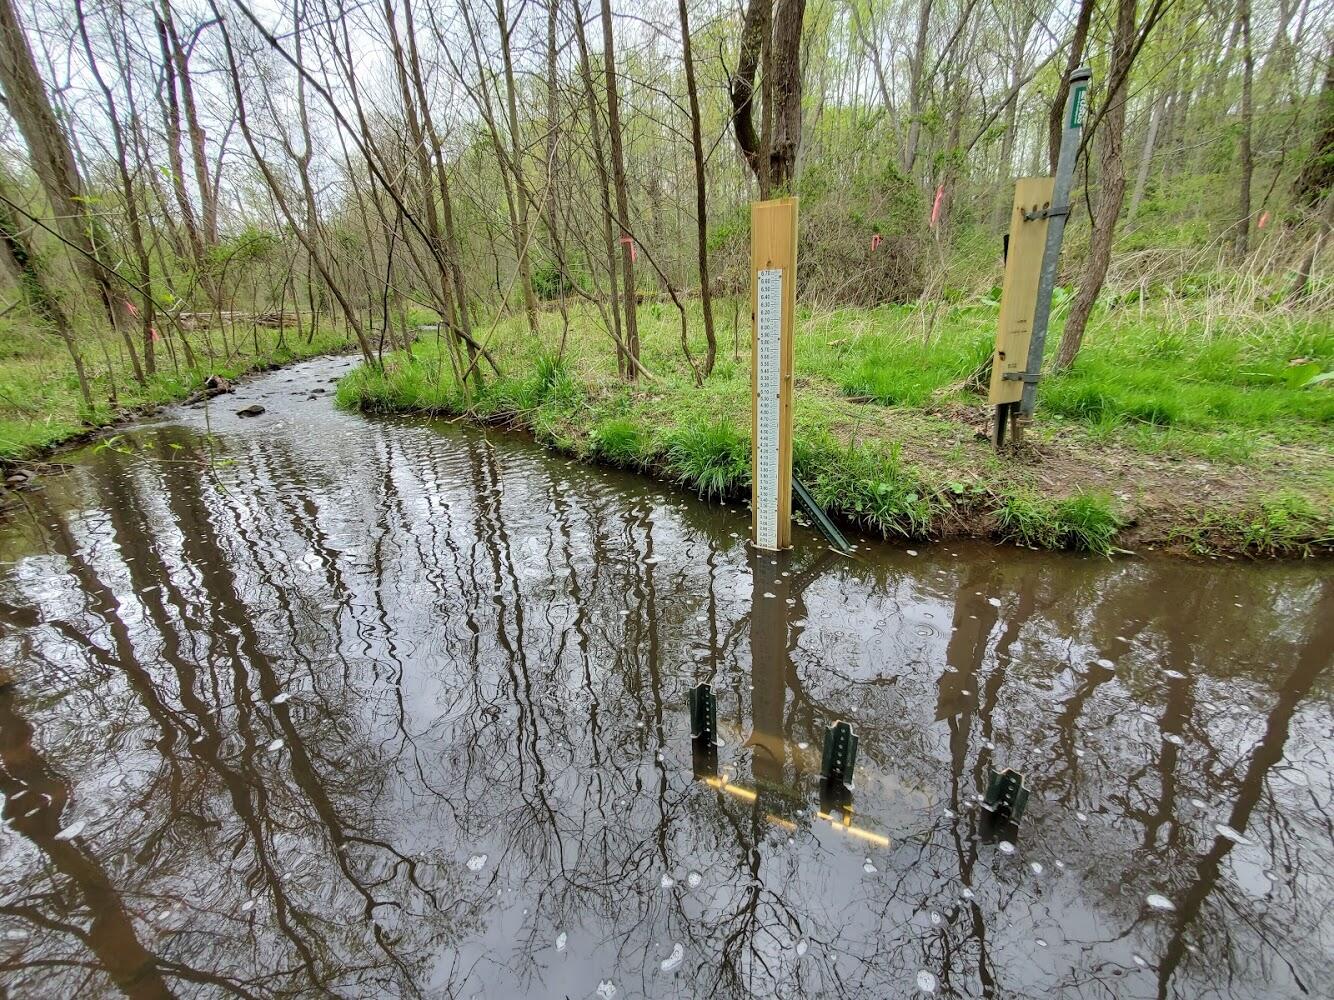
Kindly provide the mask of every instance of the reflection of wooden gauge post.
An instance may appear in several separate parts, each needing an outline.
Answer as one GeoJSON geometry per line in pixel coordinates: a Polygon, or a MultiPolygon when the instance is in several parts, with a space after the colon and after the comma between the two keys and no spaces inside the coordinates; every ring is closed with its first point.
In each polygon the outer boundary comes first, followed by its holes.
{"type": "Polygon", "coordinates": [[[789,548],[791,543],[792,472],[792,413],[797,223],[797,198],[788,198],[752,203],[752,543],[759,548],[772,550],[789,548]]]}
{"type": "Polygon", "coordinates": [[[787,759],[787,751],[784,727],[787,697],[787,678],[790,667],[788,612],[789,577],[783,577],[777,558],[762,552],[752,552],[750,561],[752,573],[752,598],[750,618],[752,731],[747,743],[752,750],[753,772],[757,782],[781,783],[787,759]]]}

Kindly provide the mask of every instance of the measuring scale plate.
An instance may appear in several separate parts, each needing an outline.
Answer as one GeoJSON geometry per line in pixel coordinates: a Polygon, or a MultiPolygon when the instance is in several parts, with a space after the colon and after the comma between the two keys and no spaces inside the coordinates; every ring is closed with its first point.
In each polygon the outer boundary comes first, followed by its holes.
{"type": "Polygon", "coordinates": [[[782,269],[762,269],[758,271],[757,294],[757,364],[755,380],[756,402],[756,467],[754,471],[756,486],[756,545],[761,548],[778,549],[778,489],[782,311],[782,269]]]}

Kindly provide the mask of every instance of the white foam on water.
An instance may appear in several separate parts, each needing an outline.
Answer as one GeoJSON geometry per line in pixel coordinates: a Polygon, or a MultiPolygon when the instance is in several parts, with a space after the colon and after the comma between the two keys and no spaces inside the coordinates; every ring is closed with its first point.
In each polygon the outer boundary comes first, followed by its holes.
{"type": "Polygon", "coordinates": [[[676,943],[669,957],[663,960],[660,964],[661,971],[666,973],[675,971],[683,963],[684,957],[684,946],[680,943],[676,943]]]}
{"type": "Polygon", "coordinates": [[[1221,836],[1239,845],[1248,845],[1252,842],[1239,831],[1225,824],[1215,824],[1215,831],[1221,836]]]}
{"type": "Polygon", "coordinates": [[[78,821],[62,829],[52,838],[57,841],[68,841],[80,835],[86,827],[86,821],[78,821]]]}

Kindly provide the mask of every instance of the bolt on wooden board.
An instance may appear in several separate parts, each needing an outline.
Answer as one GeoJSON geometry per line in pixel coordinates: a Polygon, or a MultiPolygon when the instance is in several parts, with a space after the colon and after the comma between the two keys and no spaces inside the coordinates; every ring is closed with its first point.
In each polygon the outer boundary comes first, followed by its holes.
{"type": "Polygon", "coordinates": [[[798,199],[785,198],[752,203],[752,543],[760,549],[785,549],[791,546],[792,478],[792,413],[798,199]]]}
{"type": "Polygon", "coordinates": [[[1022,396],[1040,273],[1046,243],[1049,220],[1045,217],[1027,219],[1025,214],[1038,215],[1050,207],[1054,181],[1050,176],[1017,179],[1010,225],[1009,247],[1004,273],[1000,312],[988,400],[993,405],[1018,403],[1022,396]]]}

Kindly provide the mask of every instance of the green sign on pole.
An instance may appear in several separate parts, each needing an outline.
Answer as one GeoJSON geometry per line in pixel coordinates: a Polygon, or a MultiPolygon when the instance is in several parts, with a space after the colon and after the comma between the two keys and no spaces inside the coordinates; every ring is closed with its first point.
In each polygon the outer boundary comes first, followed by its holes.
{"type": "Polygon", "coordinates": [[[1071,112],[1068,127],[1072,129],[1082,128],[1085,122],[1087,105],[1085,98],[1088,87],[1087,82],[1075,86],[1071,102],[1071,112]]]}

